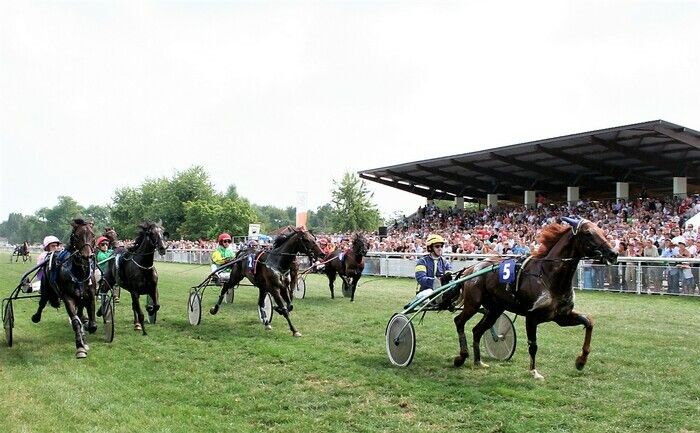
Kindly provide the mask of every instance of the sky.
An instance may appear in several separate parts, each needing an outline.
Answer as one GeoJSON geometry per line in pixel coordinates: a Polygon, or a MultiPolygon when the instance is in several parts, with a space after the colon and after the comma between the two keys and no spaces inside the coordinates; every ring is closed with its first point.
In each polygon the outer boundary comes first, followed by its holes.
{"type": "MultiPolygon", "coordinates": [[[[58,203],[58,196],[69,195],[83,205],[109,205],[117,188],[140,186],[146,179],[169,177],[196,164],[206,168],[218,192],[234,183],[240,195],[259,205],[295,206],[298,192],[307,192],[310,210],[329,202],[334,185],[345,173],[469,152],[610,127],[660,119],[700,130],[700,1],[422,1],[317,1],[41,2],[0,0],[0,222],[13,211],[27,215],[58,203]]],[[[367,181],[374,202],[384,216],[413,212],[426,199],[367,181]]]]}

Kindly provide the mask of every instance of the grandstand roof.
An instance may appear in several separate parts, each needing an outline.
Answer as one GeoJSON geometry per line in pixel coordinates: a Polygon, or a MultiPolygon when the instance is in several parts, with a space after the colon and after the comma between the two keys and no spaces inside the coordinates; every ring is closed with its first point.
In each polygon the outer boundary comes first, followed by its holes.
{"type": "Polygon", "coordinates": [[[672,177],[687,177],[688,187],[700,180],[700,132],[661,120],[647,122],[552,138],[462,154],[359,171],[361,178],[399,189],[432,199],[452,199],[463,196],[467,202],[485,198],[487,194],[498,194],[500,199],[522,202],[525,190],[535,190],[554,200],[566,199],[566,186],[578,186],[582,197],[615,197],[615,182],[630,182],[630,190],[643,187],[650,191],[672,191],[672,177]]]}

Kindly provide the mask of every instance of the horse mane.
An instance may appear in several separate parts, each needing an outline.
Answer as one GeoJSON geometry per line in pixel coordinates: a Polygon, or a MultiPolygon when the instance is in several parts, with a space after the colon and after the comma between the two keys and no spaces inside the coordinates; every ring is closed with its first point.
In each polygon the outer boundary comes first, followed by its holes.
{"type": "Polygon", "coordinates": [[[129,252],[133,252],[137,250],[140,244],[143,240],[148,230],[155,225],[153,222],[148,221],[144,221],[143,223],[137,226],[140,229],[135,238],[132,246],[127,249],[129,252]]]}
{"type": "Polygon", "coordinates": [[[281,234],[275,239],[273,246],[273,248],[277,248],[279,247],[292,237],[297,231],[293,228],[291,228],[291,231],[281,234]]]}
{"type": "Polygon", "coordinates": [[[553,246],[560,240],[562,236],[570,230],[570,226],[557,223],[547,225],[543,228],[538,237],[540,244],[539,248],[532,256],[536,258],[541,258],[547,255],[553,246]]]}

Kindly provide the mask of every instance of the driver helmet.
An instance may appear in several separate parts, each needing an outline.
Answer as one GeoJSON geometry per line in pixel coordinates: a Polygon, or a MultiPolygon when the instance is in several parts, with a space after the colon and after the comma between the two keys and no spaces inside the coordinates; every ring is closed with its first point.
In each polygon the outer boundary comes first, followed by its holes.
{"type": "Polygon", "coordinates": [[[249,240],[248,244],[250,247],[254,247],[258,246],[258,241],[254,239],[250,239],[252,240],[249,240]]]}
{"type": "Polygon", "coordinates": [[[102,242],[110,242],[109,238],[108,238],[105,236],[99,236],[95,242],[95,245],[99,246],[102,242]]]}
{"type": "Polygon", "coordinates": [[[232,239],[230,235],[230,234],[224,232],[219,235],[217,241],[218,239],[218,243],[221,244],[226,240],[231,241],[232,239]]]}
{"type": "Polygon", "coordinates": [[[319,240],[319,245],[324,246],[328,245],[328,240],[326,238],[322,238],[320,239],[319,240]]]}
{"type": "Polygon", "coordinates": [[[59,245],[61,244],[60,240],[56,237],[51,235],[47,236],[43,239],[43,247],[45,251],[48,251],[48,246],[53,243],[58,243],[59,245]]]}
{"type": "Polygon", "coordinates": [[[431,234],[427,237],[426,242],[426,249],[431,250],[433,245],[439,244],[444,245],[445,243],[444,238],[441,236],[437,234],[431,234]]]}

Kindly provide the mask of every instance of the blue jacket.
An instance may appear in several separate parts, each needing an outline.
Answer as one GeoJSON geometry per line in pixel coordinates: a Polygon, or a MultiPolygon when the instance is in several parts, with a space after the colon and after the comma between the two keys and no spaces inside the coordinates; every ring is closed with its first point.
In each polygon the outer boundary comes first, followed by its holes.
{"type": "Polygon", "coordinates": [[[444,276],[446,272],[452,269],[450,263],[442,257],[436,260],[429,254],[418,259],[416,263],[415,272],[415,278],[419,285],[419,291],[433,288],[434,284],[435,278],[440,278],[444,276]]]}

